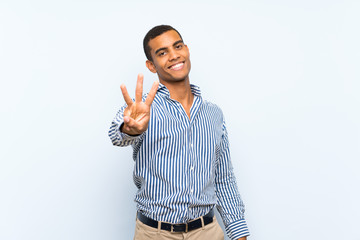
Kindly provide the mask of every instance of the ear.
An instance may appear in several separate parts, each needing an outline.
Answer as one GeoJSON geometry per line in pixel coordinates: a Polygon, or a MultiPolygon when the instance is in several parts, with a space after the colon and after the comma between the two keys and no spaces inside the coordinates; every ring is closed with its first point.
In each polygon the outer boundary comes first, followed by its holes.
{"type": "Polygon", "coordinates": [[[157,72],[155,66],[152,61],[148,60],[146,60],[146,66],[152,73],[156,73],[157,72]]]}
{"type": "Polygon", "coordinates": [[[189,55],[190,55],[189,48],[186,44],[184,44],[185,48],[186,48],[189,55]]]}

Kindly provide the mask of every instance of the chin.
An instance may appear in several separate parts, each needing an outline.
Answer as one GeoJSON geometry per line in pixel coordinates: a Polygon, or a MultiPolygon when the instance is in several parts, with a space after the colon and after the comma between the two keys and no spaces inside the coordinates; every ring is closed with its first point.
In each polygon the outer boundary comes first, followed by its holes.
{"type": "Polygon", "coordinates": [[[180,82],[181,81],[185,81],[190,77],[187,75],[183,75],[185,76],[175,76],[172,78],[174,82],[175,81],[180,82]]]}
{"type": "Polygon", "coordinates": [[[187,71],[186,73],[180,74],[181,73],[174,75],[173,75],[169,77],[175,81],[184,81],[188,79],[189,79],[189,72],[187,71]]]}
{"type": "Polygon", "coordinates": [[[164,81],[167,82],[177,82],[186,81],[189,77],[189,75],[185,74],[180,74],[178,75],[169,75],[162,77],[163,76],[159,76],[159,79],[164,81]]]}

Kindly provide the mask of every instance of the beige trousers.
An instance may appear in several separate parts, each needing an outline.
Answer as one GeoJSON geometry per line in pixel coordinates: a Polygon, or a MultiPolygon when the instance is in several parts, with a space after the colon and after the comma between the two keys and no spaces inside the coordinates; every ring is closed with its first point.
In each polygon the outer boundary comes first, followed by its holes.
{"type": "Polygon", "coordinates": [[[136,222],[135,233],[134,240],[224,240],[224,234],[215,217],[214,216],[214,221],[211,223],[201,228],[196,229],[186,233],[177,232],[173,233],[169,231],[154,228],[146,225],[137,219],[136,222]]]}

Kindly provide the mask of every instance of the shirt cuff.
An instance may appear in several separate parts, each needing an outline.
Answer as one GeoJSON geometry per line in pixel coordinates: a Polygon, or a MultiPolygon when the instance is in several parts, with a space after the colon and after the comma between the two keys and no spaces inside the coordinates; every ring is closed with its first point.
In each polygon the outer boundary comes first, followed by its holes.
{"type": "Polygon", "coordinates": [[[119,130],[120,132],[121,137],[125,140],[133,140],[137,139],[142,135],[144,134],[136,135],[129,135],[125,133],[124,133],[119,130]]]}
{"type": "Polygon", "coordinates": [[[238,238],[245,237],[250,235],[245,219],[240,219],[242,220],[238,220],[230,224],[225,228],[227,233],[231,240],[237,240],[238,238]]]}
{"type": "Polygon", "coordinates": [[[137,135],[130,135],[125,133],[120,130],[122,125],[124,124],[122,123],[121,122],[120,126],[119,126],[117,131],[119,132],[120,137],[122,140],[124,145],[134,144],[137,141],[144,135],[144,133],[137,135]]]}

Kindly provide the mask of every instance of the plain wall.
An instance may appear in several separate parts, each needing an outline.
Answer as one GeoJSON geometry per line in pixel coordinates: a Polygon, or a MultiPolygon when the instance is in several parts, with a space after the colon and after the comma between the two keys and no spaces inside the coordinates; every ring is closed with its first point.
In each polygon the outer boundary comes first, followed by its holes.
{"type": "Polygon", "coordinates": [[[359,192],[360,128],[360,64],[359,1],[327,1],[323,0],[287,1],[276,0],[272,1],[249,0],[245,1],[110,1],[106,0],[80,1],[19,1],[1,0],[0,5],[0,207],[0,240],[68,240],[133,239],[136,208],[133,200],[136,189],[132,181],[133,160],[131,148],[113,147],[107,135],[108,128],[119,107],[124,104],[119,86],[124,82],[133,96],[137,73],[145,74],[145,90],[149,90],[152,82],[158,78],[146,69],[141,40],[150,28],[159,24],[170,24],[179,30],[190,49],[192,64],[190,81],[200,86],[204,97],[216,103],[223,109],[228,127],[233,165],[241,194],[246,205],[246,215],[252,239],[273,240],[334,239],[359,240],[360,196],[359,192]]]}

